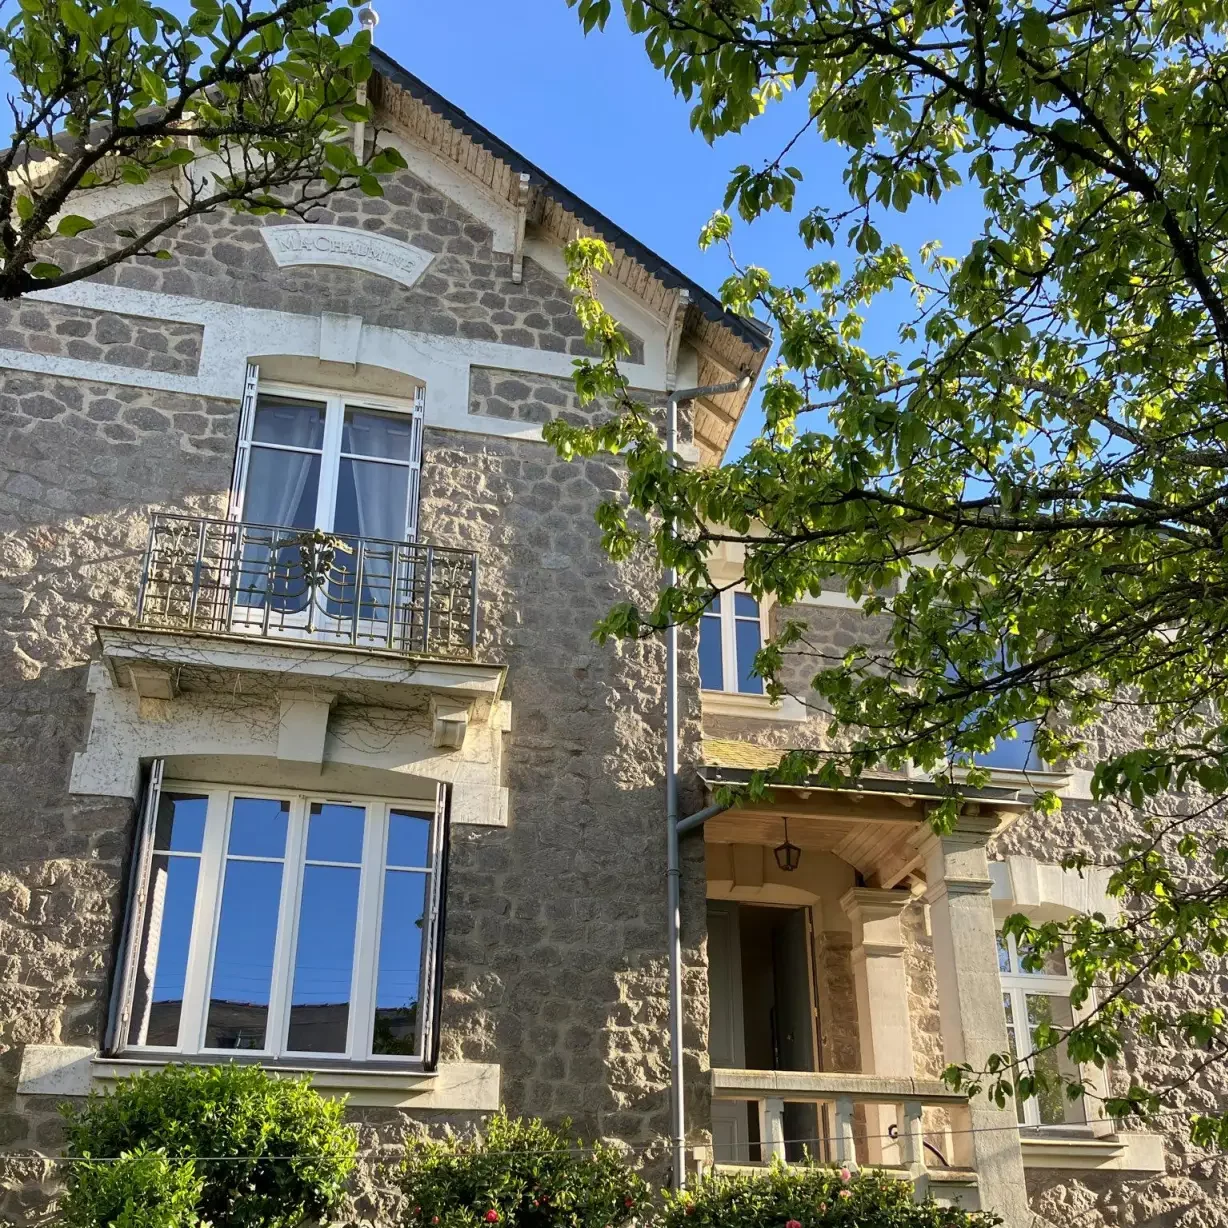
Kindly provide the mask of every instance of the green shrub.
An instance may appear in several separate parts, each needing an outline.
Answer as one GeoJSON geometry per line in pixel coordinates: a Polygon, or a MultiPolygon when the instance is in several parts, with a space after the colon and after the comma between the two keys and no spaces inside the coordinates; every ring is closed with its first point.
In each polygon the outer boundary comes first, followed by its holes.
{"type": "Polygon", "coordinates": [[[61,1222],[69,1228],[95,1228],[101,1224],[116,1228],[190,1228],[199,1222],[198,1207],[203,1191],[204,1181],[192,1161],[170,1160],[164,1152],[141,1149],[123,1154],[113,1163],[73,1164],[68,1175],[68,1188],[59,1205],[61,1222]]]}
{"type": "Polygon", "coordinates": [[[483,1135],[465,1138],[411,1140],[399,1176],[405,1199],[405,1228],[619,1228],[637,1215],[652,1193],[647,1183],[629,1168],[618,1151],[602,1144],[589,1148],[569,1136],[570,1122],[557,1131],[537,1120],[511,1119],[501,1113],[490,1121],[483,1135]]]}
{"type": "Polygon", "coordinates": [[[112,1093],[92,1093],[82,1108],[67,1108],[67,1155],[79,1159],[66,1165],[65,1216],[75,1228],[189,1228],[199,1220],[218,1228],[291,1228],[307,1220],[325,1221],[341,1202],[357,1149],[355,1132],[343,1123],[344,1103],[325,1099],[310,1087],[309,1079],[279,1079],[254,1066],[233,1064],[215,1067],[175,1066],[121,1080],[112,1093]]]}
{"type": "Polygon", "coordinates": [[[993,1228],[1002,1221],[992,1214],[939,1206],[932,1200],[913,1202],[911,1184],[881,1173],[853,1173],[827,1166],[809,1165],[788,1167],[778,1163],[762,1173],[714,1173],[679,1193],[665,1193],[660,1228],[993,1228]]]}

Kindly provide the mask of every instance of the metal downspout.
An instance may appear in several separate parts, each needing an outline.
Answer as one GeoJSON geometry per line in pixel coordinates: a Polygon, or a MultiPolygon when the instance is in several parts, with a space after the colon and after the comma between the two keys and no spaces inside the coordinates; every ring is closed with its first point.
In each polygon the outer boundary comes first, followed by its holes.
{"type": "MultiPolygon", "coordinates": [[[[669,992],[669,1022],[671,1057],[671,1185],[676,1190],[684,1189],[686,1181],[683,1024],[682,1017],[682,965],[680,931],[680,828],[678,792],[678,644],[677,627],[672,620],[666,630],[666,735],[667,893],[669,992]]],[[[749,377],[726,383],[673,391],[668,396],[666,408],[666,451],[670,466],[677,464],[677,410],[679,404],[707,396],[743,390],[750,385],[749,377]]],[[[670,565],[664,572],[664,587],[669,590],[676,582],[676,569],[670,565]]],[[[673,519],[666,518],[666,535],[672,537],[673,519]]],[[[685,821],[690,826],[700,817],[696,815],[685,821]]]]}

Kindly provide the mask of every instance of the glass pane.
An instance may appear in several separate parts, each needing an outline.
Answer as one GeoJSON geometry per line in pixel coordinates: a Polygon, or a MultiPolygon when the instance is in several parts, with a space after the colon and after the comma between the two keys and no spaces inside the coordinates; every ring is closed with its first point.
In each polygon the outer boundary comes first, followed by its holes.
{"type": "Polygon", "coordinates": [[[376,1054],[412,1055],[417,1053],[421,971],[427,875],[402,871],[385,871],[377,975],[376,1005],[371,1050],[376,1054]]]}
{"type": "Polygon", "coordinates": [[[976,755],[977,762],[985,766],[996,767],[1006,770],[1020,770],[1037,769],[1040,765],[1034,752],[1035,722],[1024,722],[1017,727],[1015,738],[999,737],[991,751],[976,755]]]}
{"type": "Polygon", "coordinates": [[[408,414],[386,413],[371,410],[347,408],[345,412],[341,452],[406,461],[411,459],[413,420],[408,414]]]}
{"type": "MultiPolygon", "coordinates": [[[[251,449],[245,491],[242,520],[250,524],[302,529],[315,527],[321,459],[318,454],[279,451],[256,446],[251,449]]],[[[297,551],[282,550],[277,557],[281,567],[291,566],[297,558],[297,551]]],[[[263,559],[270,554],[269,548],[253,543],[247,548],[253,551],[264,550],[263,559]]]]}
{"type": "Polygon", "coordinates": [[[699,668],[702,689],[710,690],[722,690],[724,686],[721,635],[721,621],[719,616],[704,615],[700,620],[699,639],[699,668]]]}
{"type": "Polygon", "coordinates": [[[759,603],[752,595],[738,592],[734,594],[735,612],[735,617],[744,617],[756,619],[760,618],[759,603]]]}
{"type": "Polygon", "coordinates": [[[373,461],[362,461],[341,458],[334,527],[338,534],[403,541],[406,533],[409,471],[406,467],[373,461]]]}
{"type": "Polygon", "coordinates": [[[160,798],[154,837],[154,849],[161,851],[200,853],[202,847],[208,797],[203,796],[163,793],[160,798]]]}
{"type": "Polygon", "coordinates": [[[360,878],[359,868],[307,865],[304,870],[287,1047],[295,1052],[344,1053],[346,1049],[360,878]]]}
{"type": "Polygon", "coordinates": [[[285,850],[289,805],[287,800],[237,797],[233,802],[228,847],[228,855],[273,858],[283,858],[285,850]]]}
{"type": "Polygon", "coordinates": [[[1023,961],[1032,949],[1025,946],[1020,948],[1020,972],[1026,975],[1067,976],[1068,972],[1064,952],[1061,948],[1045,952],[1043,959],[1043,965],[1032,973],[1024,966],[1023,961]]]}
{"type": "MultiPolygon", "coordinates": [[[[1067,1083],[1079,1078],[1078,1067],[1069,1060],[1065,1045],[1039,1053],[1032,1059],[1037,1076],[1044,1076],[1046,1085],[1041,1088],[1036,1098],[1041,1125],[1080,1125],[1086,1122],[1085,1104],[1082,1097],[1072,1101],[1067,1097],[1065,1089],[1067,1083]]],[[[1029,1028],[1034,1035],[1038,1025],[1045,1024],[1063,1030],[1073,1027],[1073,1014],[1068,998],[1051,995],[1030,994],[1026,996],[1029,1028]]]]}
{"type": "Polygon", "coordinates": [[[1011,970],[1009,946],[1004,936],[1000,931],[996,933],[998,961],[999,972],[1009,973],[1011,970]]]}
{"type": "Polygon", "coordinates": [[[267,395],[259,395],[254,418],[252,435],[253,441],[307,448],[321,448],[323,443],[326,409],[324,403],[267,395]]]}
{"type": "Polygon", "coordinates": [[[177,1046],[200,864],[198,857],[155,854],[151,864],[149,888],[134,989],[133,1008],[127,1043],[134,1045],[177,1046]]]}
{"type": "Polygon", "coordinates": [[[763,680],[750,672],[756,654],[761,646],[759,621],[749,621],[738,619],[735,623],[736,646],[738,677],[738,690],[744,693],[763,694],[763,680]]]}
{"type": "Polygon", "coordinates": [[[391,810],[389,818],[389,825],[387,851],[385,862],[386,866],[415,867],[429,867],[431,815],[400,810],[391,810]]]}
{"type": "Polygon", "coordinates": [[[344,862],[357,864],[361,862],[366,811],[365,807],[332,803],[311,803],[306,856],[308,861],[344,862]]]}
{"type": "Polygon", "coordinates": [[[238,1049],[264,1049],[282,878],[282,863],[273,861],[244,861],[229,859],[226,867],[207,1021],[205,1046],[209,1048],[238,1049]]]}

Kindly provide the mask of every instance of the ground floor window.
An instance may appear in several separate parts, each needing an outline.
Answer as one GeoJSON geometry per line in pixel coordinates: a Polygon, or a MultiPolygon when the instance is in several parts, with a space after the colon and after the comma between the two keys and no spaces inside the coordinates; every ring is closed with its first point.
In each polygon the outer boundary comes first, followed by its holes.
{"type": "Polygon", "coordinates": [[[1029,1068],[1047,1077],[1038,1095],[1017,1103],[1017,1117],[1022,1125],[1041,1127],[1085,1126],[1088,1121],[1085,1098],[1070,1100],[1065,1093],[1066,1084],[1081,1077],[1078,1065],[1070,1060],[1064,1045],[1038,1053],[1034,1051],[1033,1036],[1043,1023],[1061,1032],[1074,1026],[1075,1018],[1070,999],[1073,981],[1069,975],[1063,953],[1059,950],[1047,954],[1044,967],[1031,971],[1025,969],[1021,952],[1014,936],[998,933],[998,955],[1009,1044],[1013,1057],[1023,1056],[1029,1068]]]}
{"type": "Polygon", "coordinates": [[[446,790],[431,804],[164,781],[156,764],[142,813],[124,952],[112,1013],[111,1049],[216,1055],[238,1050],[275,1059],[325,1058],[430,1064],[434,1048],[447,838],[446,790]]]}

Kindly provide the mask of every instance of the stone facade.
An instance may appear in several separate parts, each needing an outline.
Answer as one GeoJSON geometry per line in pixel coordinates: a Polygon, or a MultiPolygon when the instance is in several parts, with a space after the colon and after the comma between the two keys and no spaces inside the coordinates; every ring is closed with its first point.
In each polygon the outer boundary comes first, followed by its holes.
{"type": "MultiPolygon", "coordinates": [[[[577,407],[568,379],[532,370],[531,356],[581,354],[583,342],[563,283],[529,258],[518,286],[488,227],[409,173],[389,181],[384,198],[335,197],[316,220],[379,232],[435,254],[412,290],[356,268],[277,267],[260,235],[261,220],[225,213],[190,223],[168,238],[171,260],[131,264],[101,276],[81,296],[136,290],[153,303],[255,308],[318,321],[321,311],[361,317],[364,328],[439,339],[473,381],[472,431],[436,429],[428,385],[419,533],[424,541],[479,551],[481,566],[478,659],[507,665],[504,698],[514,715],[502,757],[511,823],[452,828],[441,1059],[498,1064],[501,1100],[510,1110],[572,1120],[583,1134],[625,1140],[660,1174],[666,1153],[668,1070],[662,790],[662,651],[657,643],[596,648],[590,628],[613,601],[650,595],[657,578],[644,559],[613,567],[598,550],[592,512],[626,480],[616,458],[565,465],[538,439],[484,434],[483,414],[532,425],[577,407]],[[466,343],[490,343],[527,356],[499,368],[470,364],[466,343]]],[[[16,1094],[26,1045],[100,1047],[135,831],[132,799],[69,792],[73,759],[92,738],[87,672],[98,654],[93,627],[132,623],[151,511],[224,516],[235,458],[244,354],[234,353],[234,397],[195,395],[145,383],[145,371],[187,379],[196,373],[207,327],[69,303],[27,302],[0,311],[0,348],[53,360],[50,371],[0,370],[0,926],[0,1219],[29,1220],[45,1214],[60,1134],[57,1097],[16,1094]],[[116,377],[83,378],[104,363],[116,377]]],[[[707,1046],[701,850],[690,849],[685,870],[691,1096],[702,1113],[707,1046]]],[[[353,1108],[370,1161],[356,1179],[354,1214],[369,1217],[386,1206],[376,1158],[408,1130],[464,1124],[474,1112],[353,1108]]],[[[686,758],[698,759],[697,677],[687,665],[686,758]]],[[[64,245],[63,259],[87,258],[125,216],[64,245]]],[[[646,363],[646,340],[632,335],[632,365],[646,363]]]]}
{"type": "MultiPolygon", "coordinates": [[[[281,222],[223,213],[189,223],[167,239],[171,260],[127,264],[64,296],[2,308],[0,316],[0,542],[0,1126],[0,1217],[24,1222],[45,1215],[59,1137],[56,1096],[17,1093],[28,1045],[98,1050],[105,1024],[135,830],[133,798],[73,788],[74,758],[93,747],[101,706],[88,689],[100,652],[94,628],[132,624],[152,511],[226,516],[235,461],[245,360],[262,360],[283,382],[392,396],[426,383],[419,532],[422,541],[479,554],[478,663],[507,668],[501,698],[511,713],[490,793],[506,790],[507,811],[453,824],[443,968],[442,1062],[497,1065],[501,1100],[512,1111],[573,1120],[578,1131],[627,1143],[657,1178],[666,1171],[669,1068],[663,868],[663,654],[657,642],[595,646],[590,629],[617,600],[649,601],[659,579],[646,557],[612,565],[601,553],[592,513],[627,480],[617,457],[562,463],[539,437],[548,420],[591,421],[603,407],[580,407],[566,372],[585,347],[561,277],[527,255],[520,285],[488,219],[415,173],[390,179],[384,197],[338,196],[314,220],[409,242],[433,257],[412,287],[355,267],[277,267],[260,230],[281,222]],[[335,350],[342,320],[357,321],[362,343],[345,358],[335,350]],[[254,331],[238,348],[226,319],[245,311],[254,331]]],[[[1034,1211],[1056,1224],[1213,1225],[1226,1196],[1222,1166],[1197,1164],[1173,1123],[1166,1175],[1028,1170],[1034,1211]]],[[[839,901],[861,873],[849,859],[811,914],[823,1069],[858,1074],[865,1017],[859,1016],[854,945],[839,901]]],[[[691,1144],[704,1144],[710,1126],[705,841],[689,838],[683,847],[684,1035],[691,1144]]],[[[684,636],[681,683],[687,811],[705,800],[690,769],[703,763],[702,736],[770,748],[823,745],[824,723],[703,712],[693,637],[684,636]]],[[[945,1065],[943,1003],[930,907],[918,893],[900,913],[914,1075],[933,1080],[945,1065]]],[[[353,1215],[382,1219],[390,1206],[379,1168],[407,1131],[465,1125],[486,1110],[458,1104],[424,1111],[355,1104],[366,1162],[354,1185],[353,1215]]],[[[1129,811],[1070,802],[1058,824],[1024,815],[990,851],[1052,862],[1073,847],[1113,844],[1133,828],[1129,811]]],[[[630,377],[650,402],[665,385],[671,331],[666,318],[631,329],[630,377]]],[[[840,652],[868,634],[856,610],[805,604],[770,616],[807,619],[816,643],[840,652]]],[[[1147,1075],[1189,1070],[1193,1055],[1150,1049],[1128,1054],[1123,1069],[1147,1075]]],[[[215,705],[219,722],[241,713],[277,731],[276,696],[272,692],[215,705]]],[[[1194,1078],[1181,1109],[1220,1104],[1228,1089],[1213,1068],[1194,1078]]],[[[62,246],[65,261],[92,256],[122,215],[62,246]]],[[[139,721],[169,721],[174,699],[141,698],[139,721]]],[[[353,732],[365,716],[351,705],[332,719],[353,732]]],[[[788,681],[804,695],[808,668],[797,662],[788,681]]],[[[868,1116],[859,1108],[854,1131],[864,1147],[868,1116]]],[[[926,1114],[927,1130],[951,1124],[942,1114],[926,1114]]]]}

